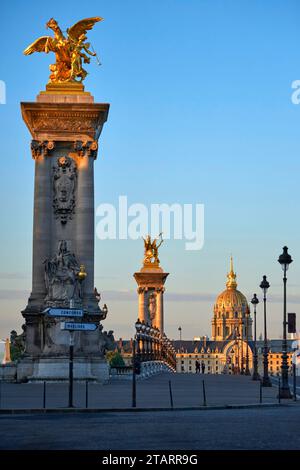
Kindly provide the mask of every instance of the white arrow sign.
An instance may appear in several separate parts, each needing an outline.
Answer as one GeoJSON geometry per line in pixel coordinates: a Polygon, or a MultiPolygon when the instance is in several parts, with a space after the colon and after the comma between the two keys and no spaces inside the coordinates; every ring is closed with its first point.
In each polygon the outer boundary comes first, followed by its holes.
{"type": "Polygon", "coordinates": [[[83,310],[79,309],[71,309],[53,308],[48,308],[50,309],[46,309],[45,312],[48,315],[53,316],[72,317],[82,317],[83,315],[83,310]]]}
{"type": "Polygon", "coordinates": [[[84,323],[66,322],[62,322],[61,325],[61,329],[64,330],[69,330],[74,331],[72,330],[81,331],[95,331],[97,327],[97,325],[93,323],[84,323]]]}

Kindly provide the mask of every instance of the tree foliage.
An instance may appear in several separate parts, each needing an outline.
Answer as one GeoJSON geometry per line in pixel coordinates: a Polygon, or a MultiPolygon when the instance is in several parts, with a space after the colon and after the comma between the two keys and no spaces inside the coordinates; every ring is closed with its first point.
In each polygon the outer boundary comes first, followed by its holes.
{"type": "Polygon", "coordinates": [[[111,367],[124,367],[125,365],[125,363],[121,354],[117,351],[107,351],[106,355],[106,359],[107,359],[111,367]]]}

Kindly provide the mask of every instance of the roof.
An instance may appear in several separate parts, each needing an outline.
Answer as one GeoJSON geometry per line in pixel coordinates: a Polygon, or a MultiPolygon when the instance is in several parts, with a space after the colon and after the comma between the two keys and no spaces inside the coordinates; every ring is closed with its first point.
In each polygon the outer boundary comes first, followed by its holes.
{"type": "MultiPolygon", "coordinates": [[[[181,352],[189,354],[202,353],[202,352],[206,353],[210,352],[215,353],[219,352],[222,353],[224,348],[231,341],[211,341],[209,340],[205,341],[183,340],[176,340],[172,342],[177,353],[181,352]]],[[[282,350],[282,339],[273,339],[268,342],[271,353],[280,353],[282,350]]],[[[258,352],[261,352],[264,346],[264,341],[257,341],[257,346],[258,352]]],[[[291,347],[293,340],[287,340],[288,347],[288,351],[292,351],[291,347]]],[[[254,350],[254,341],[249,341],[249,345],[252,350],[254,350]]]]}

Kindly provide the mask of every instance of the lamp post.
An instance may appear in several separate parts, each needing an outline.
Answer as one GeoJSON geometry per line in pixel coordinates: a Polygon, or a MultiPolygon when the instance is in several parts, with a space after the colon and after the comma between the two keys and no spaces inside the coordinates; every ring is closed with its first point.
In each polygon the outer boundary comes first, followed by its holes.
{"type": "Polygon", "coordinates": [[[241,336],[239,332],[237,337],[238,343],[238,374],[241,374],[242,363],[240,347],[240,342],[241,336]]]}
{"type": "Polygon", "coordinates": [[[234,351],[234,347],[233,346],[230,354],[231,354],[230,362],[231,360],[231,374],[235,374],[235,370],[234,359],[235,355],[234,351]]]}
{"type": "Polygon", "coordinates": [[[142,324],[138,318],[135,324],[136,334],[135,333],[136,345],[136,349],[135,353],[137,361],[140,362],[141,358],[141,343],[140,345],[141,339],[141,332],[142,324]]]}
{"type": "Polygon", "coordinates": [[[150,361],[151,359],[151,347],[150,330],[151,328],[149,324],[147,322],[146,327],[146,361],[150,361]]]}
{"type": "Polygon", "coordinates": [[[250,375],[249,364],[249,327],[248,323],[249,317],[249,312],[247,308],[246,313],[246,364],[245,375],[250,375]]]}
{"type": "Polygon", "coordinates": [[[278,261],[281,265],[282,269],[284,273],[283,282],[284,289],[283,310],[283,330],[282,353],[282,367],[281,365],[282,373],[281,384],[280,388],[279,393],[280,398],[290,398],[292,397],[289,386],[288,377],[288,369],[287,342],[287,302],[286,298],[287,272],[289,266],[293,261],[291,256],[288,252],[288,247],[283,247],[283,253],[279,257],[278,261]]]}
{"type": "Polygon", "coordinates": [[[178,330],[179,332],[180,342],[179,349],[181,353],[182,343],[182,328],[183,327],[179,326],[178,330]]]}
{"type": "Polygon", "coordinates": [[[151,347],[150,349],[151,357],[151,361],[155,360],[154,354],[155,346],[154,340],[155,340],[154,334],[155,332],[154,328],[151,325],[150,330],[150,343],[151,347]]]}
{"type": "Polygon", "coordinates": [[[244,375],[244,359],[243,344],[244,340],[243,323],[243,316],[241,319],[241,327],[240,331],[241,343],[241,375],[244,375]]]}
{"type": "Polygon", "coordinates": [[[141,360],[142,362],[146,360],[146,354],[145,337],[146,325],[144,321],[145,320],[142,320],[141,325],[141,347],[142,345],[141,354],[141,360]]]}
{"type": "Polygon", "coordinates": [[[256,314],[256,308],[259,301],[256,294],[254,294],[252,299],[251,302],[253,306],[254,310],[254,350],[253,367],[253,371],[252,380],[258,381],[260,378],[258,371],[258,366],[257,347],[257,342],[256,344],[257,339],[256,314]]]}
{"type": "Polygon", "coordinates": [[[132,389],[132,407],[135,408],[136,406],[136,340],[137,339],[133,338],[132,345],[132,389]]]}
{"type": "Polygon", "coordinates": [[[70,330],[69,352],[69,397],[68,404],[69,408],[73,408],[73,363],[74,343],[74,331],[70,330]]]}
{"type": "Polygon", "coordinates": [[[266,311],[266,298],[267,292],[270,286],[269,282],[267,280],[267,276],[264,275],[260,287],[261,288],[263,292],[264,310],[264,342],[263,363],[263,367],[264,371],[263,375],[262,384],[263,387],[270,387],[273,385],[272,384],[269,377],[268,370],[268,351],[267,332],[266,311]]]}

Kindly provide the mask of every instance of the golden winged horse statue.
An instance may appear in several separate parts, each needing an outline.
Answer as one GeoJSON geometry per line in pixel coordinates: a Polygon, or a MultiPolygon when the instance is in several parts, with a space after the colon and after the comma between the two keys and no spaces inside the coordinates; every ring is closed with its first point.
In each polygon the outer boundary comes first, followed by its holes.
{"type": "Polygon", "coordinates": [[[67,37],[65,37],[56,20],[52,17],[45,26],[54,32],[54,37],[50,36],[42,36],[36,40],[24,50],[24,55],[29,55],[35,52],[55,52],[56,63],[50,65],[50,83],[77,82],[82,82],[85,78],[87,74],[81,63],[90,63],[90,56],[96,56],[96,52],[90,51],[90,43],[86,42],[87,37],[86,35],[87,31],[92,29],[95,24],[104,18],[98,17],[93,17],[84,19],[78,22],[71,27],[67,29],[67,37]]]}

